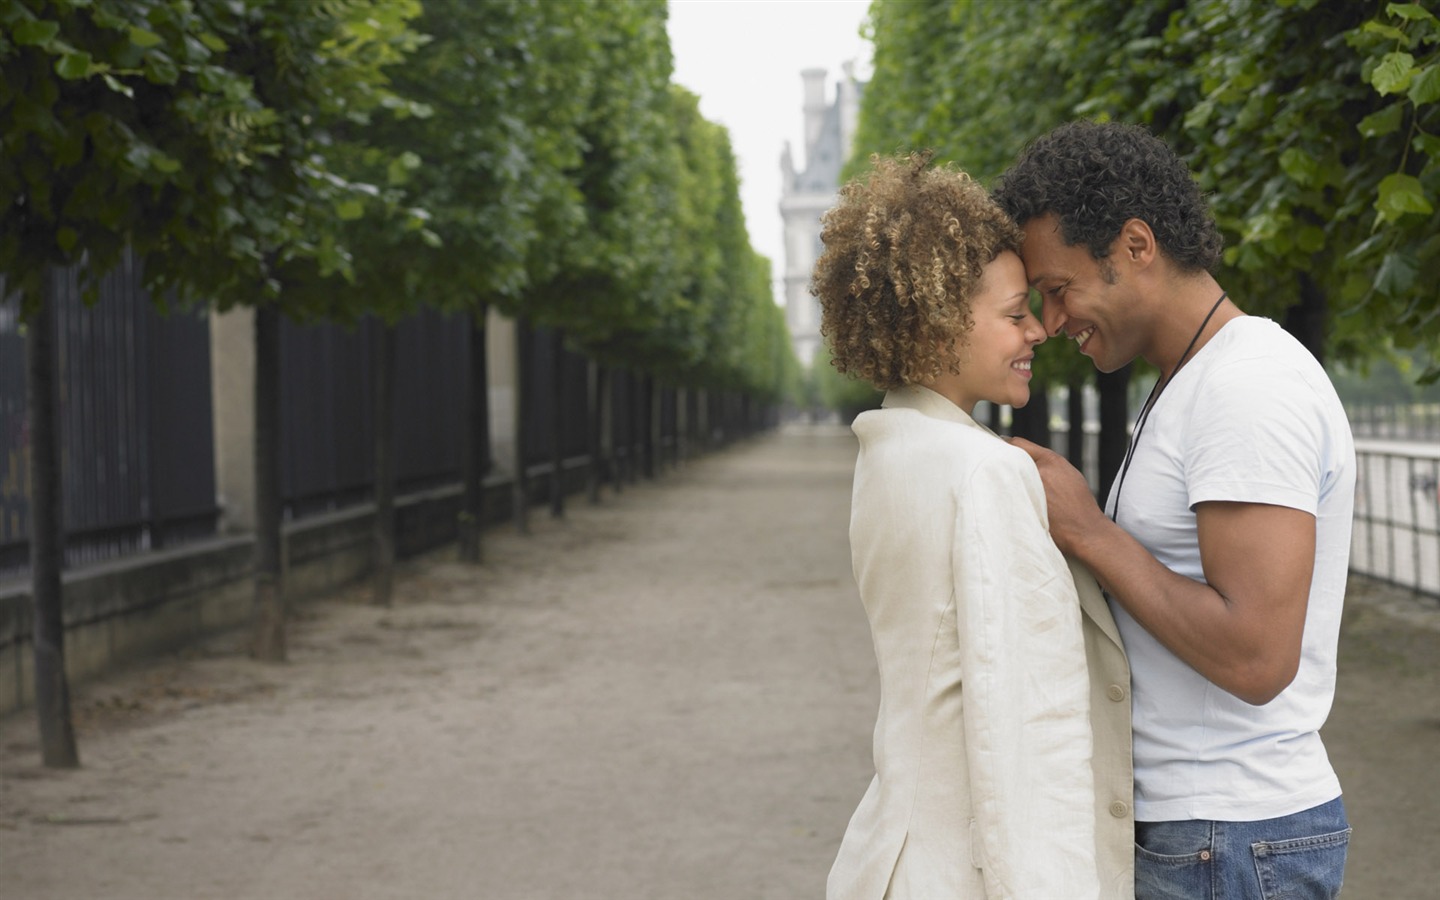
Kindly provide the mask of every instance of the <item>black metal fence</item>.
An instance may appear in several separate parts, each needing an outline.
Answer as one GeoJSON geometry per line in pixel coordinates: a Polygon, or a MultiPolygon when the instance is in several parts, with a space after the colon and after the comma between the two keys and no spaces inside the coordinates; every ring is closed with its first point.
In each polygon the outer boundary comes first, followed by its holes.
{"type": "Polygon", "coordinates": [[[522,328],[518,339],[529,344],[518,352],[522,365],[521,376],[526,382],[523,415],[526,464],[532,466],[548,463],[553,458],[558,439],[560,458],[567,459],[588,455],[589,449],[590,405],[589,394],[590,364],[588,359],[565,346],[562,335],[548,328],[522,328]],[[559,403],[559,416],[554,412],[557,399],[559,403]]]}
{"type": "Polygon", "coordinates": [[[27,565],[28,547],[25,536],[29,533],[28,512],[28,448],[30,444],[26,411],[26,384],[24,338],[20,332],[18,303],[12,299],[0,302],[0,577],[27,565]]]}
{"type": "MultiPolygon", "coordinates": [[[[76,271],[59,272],[51,281],[59,335],[63,518],[66,565],[71,567],[215,534],[217,518],[209,321],[204,311],[159,315],[142,286],[137,261],[129,259],[101,281],[98,303],[86,307],[80,296],[76,271]]],[[[520,328],[517,345],[524,400],[521,422],[526,466],[543,466],[553,460],[557,442],[562,460],[587,459],[593,446],[603,449],[602,480],[633,479],[654,473],[656,463],[680,458],[685,441],[715,445],[774,423],[760,407],[735,394],[660,389],[643,373],[620,369],[603,372],[547,330],[520,328]],[[607,397],[598,393],[603,373],[607,397]]],[[[300,325],[285,321],[281,333],[281,500],[287,520],[369,502],[375,461],[371,372],[379,324],[368,320],[351,329],[332,324],[300,325]]],[[[459,482],[469,386],[470,318],[423,311],[397,325],[395,381],[397,488],[402,493],[459,482]]],[[[0,579],[20,576],[28,567],[28,447],[24,345],[17,301],[0,302],[0,579]]],[[[485,446],[482,472],[490,468],[492,448],[485,446]]]]}
{"type": "MultiPolygon", "coordinates": [[[[374,472],[373,363],[379,323],[368,320],[351,329],[328,323],[302,326],[283,320],[281,330],[281,499],[286,518],[297,518],[366,502],[371,498],[374,472]]],[[[425,310],[396,325],[395,412],[397,488],[401,493],[458,481],[460,475],[464,417],[468,398],[468,318],[425,310]]]]}
{"type": "Polygon", "coordinates": [[[526,465],[530,468],[545,466],[554,461],[557,439],[561,461],[588,460],[593,449],[600,452],[598,479],[610,482],[631,481],[654,472],[654,465],[678,460],[682,439],[680,432],[680,392],[669,386],[657,386],[649,375],[628,369],[599,366],[568,347],[554,329],[521,327],[518,334],[521,377],[525,380],[523,422],[526,465]]]}
{"type": "MultiPolygon", "coordinates": [[[[101,280],[98,302],[91,307],[83,303],[76,269],[55,270],[47,284],[56,315],[65,563],[73,566],[212,534],[217,520],[208,319],[185,311],[162,317],[141,285],[137,261],[130,257],[101,280]]],[[[0,305],[0,450],[6,465],[0,485],[0,577],[28,567],[29,504],[28,499],[29,434],[26,415],[24,345],[16,297],[0,305]]]]}

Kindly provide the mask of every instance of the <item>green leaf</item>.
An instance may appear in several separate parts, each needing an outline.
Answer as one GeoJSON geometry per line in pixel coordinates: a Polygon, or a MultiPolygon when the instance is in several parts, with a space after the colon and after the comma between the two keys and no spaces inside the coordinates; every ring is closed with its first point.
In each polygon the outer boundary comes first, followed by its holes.
{"type": "Polygon", "coordinates": [[[1362,28],[1362,32],[1377,34],[1389,40],[1408,43],[1404,32],[1397,27],[1375,21],[1369,21],[1362,28]]]}
{"type": "Polygon", "coordinates": [[[102,73],[102,78],[107,86],[112,90],[130,99],[134,99],[134,93],[133,89],[118,80],[108,73],[102,73]]]}
{"type": "Polygon", "coordinates": [[[1417,106],[1433,103],[1440,99],[1440,65],[1432,64],[1426,66],[1418,71],[1413,80],[1407,93],[1408,98],[1417,106]]]}
{"type": "Polygon", "coordinates": [[[223,93],[227,85],[227,78],[234,77],[218,66],[202,66],[196,72],[196,81],[200,88],[208,93],[223,93]]]}
{"type": "Polygon", "coordinates": [[[169,156],[162,153],[157,152],[150,158],[150,166],[157,171],[167,174],[173,174],[177,172],[182,168],[180,162],[169,156]]]}
{"type": "Polygon", "coordinates": [[[418,155],[410,151],[406,151],[391,161],[387,167],[387,177],[390,184],[404,184],[408,179],[410,174],[421,166],[421,160],[418,155]]]}
{"type": "Polygon", "coordinates": [[[1415,71],[1414,58],[1411,54],[1403,52],[1392,52],[1385,55],[1380,63],[1371,74],[1370,79],[1372,84],[1381,95],[1403,92],[1407,89],[1415,71]]]}
{"type": "Polygon", "coordinates": [[[1401,127],[1405,109],[1405,102],[1396,102],[1377,112],[1367,116],[1359,122],[1358,129],[1363,136],[1369,138],[1379,137],[1396,131],[1401,127]]]}
{"type": "Polygon", "coordinates": [[[1318,169],[1318,165],[1313,157],[1308,153],[1296,147],[1290,147],[1280,155],[1279,161],[1282,171],[1293,181],[1302,186],[1309,186],[1314,182],[1318,169]]]}
{"type": "Polygon", "coordinates": [[[167,54],[158,51],[147,55],[144,69],[147,80],[153,84],[175,84],[179,77],[179,70],[175,63],[167,54]]]}
{"type": "Polygon", "coordinates": [[[145,48],[157,46],[164,42],[160,35],[138,26],[131,26],[129,29],[129,38],[132,43],[138,46],[145,48]]]}
{"type": "Polygon", "coordinates": [[[1200,130],[1205,128],[1214,110],[1215,104],[1209,100],[1204,100],[1194,106],[1186,115],[1184,122],[1184,128],[1200,130]]]}
{"type": "Polygon", "coordinates": [[[1396,221],[1408,213],[1427,214],[1433,213],[1433,207],[1426,197],[1421,182],[1415,177],[1395,172],[1381,180],[1379,187],[1379,195],[1374,206],[1379,212],[1381,221],[1396,221]]]}
{"type": "Polygon", "coordinates": [[[15,44],[21,46],[42,46],[47,44],[57,36],[60,30],[60,26],[58,22],[43,20],[30,20],[22,23],[14,28],[12,35],[12,39],[15,44]]]}
{"type": "Polygon", "coordinates": [[[56,241],[59,247],[68,254],[73,252],[79,241],[79,235],[74,229],[66,226],[62,226],[56,230],[56,241]]]}
{"type": "Polygon", "coordinates": [[[1392,3],[1386,5],[1386,11],[1388,15],[1412,21],[1428,20],[1436,22],[1436,17],[1418,3],[1392,3]]]}
{"type": "Polygon", "coordinates": [[[1440,136],[1418,133],[1412,141],[1412,146],[1417,152],[1422,153],[1434,160],[1440,160],[1440,136]]]}
{"type": "Polygon", "coordinates": [[[336,211],[339,218],[344,221],[351,221],[359,219],[364,216],[364,203],[358,199],[348,199],[337,204],[336,211]]]}
{"type": "Polygon", "coordinates": [[[81,51],[65,53],[55,64],[54,69],[57,75],[66,80],[78,80],[86,77],[90,74],[93,61],[89,53],[81,51]]]}
{"type": "Polygon", "coordinates": [[[1393,252],[1386,255],[1376,273],[1373,283],[1375,290],[1384,295],[1392,297],[1404,296],[1414,287],[1419,269],[1417,262],[1407,254],[1399,252],[1393,252]]]}
{"type": "Polygon", "coordinates": [[[1317,252],[1324,248],[1326,244],[1325,231],[1316,225],[1307,225],[1300,228],[1295,236],[1296,245],[1304,252],[1313,253],[1317,252]]]}
{"type": "Polygon", "coordinates": [[[228,51],[228,46],[224,40],[218,36],[209,32],[205,32],[199,36],[199,40],[208,48],[212,51],[218,53],[228,51]]]}

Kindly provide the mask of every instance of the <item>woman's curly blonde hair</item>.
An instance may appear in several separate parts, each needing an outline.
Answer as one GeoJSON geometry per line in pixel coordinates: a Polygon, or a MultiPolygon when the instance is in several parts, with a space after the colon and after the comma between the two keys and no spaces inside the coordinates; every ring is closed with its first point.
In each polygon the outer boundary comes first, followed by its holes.
{"type": "Polygon", "coordinates": [[[961,170],[930,166],[933,154],[927,151],[894,158],[872,157],[873,171],[843,186],[838,204],[822,218],[823,251],[815,267],[810,290],[822,307],[822,333],[828,341],[835,369],[867,380],[880,390],[927,382],[945,372],[959,372],[954,343],[974,326],[969,309],[985,266],[1005,250],[1018,250],[1024,234],[977,183],[961,170]]]}

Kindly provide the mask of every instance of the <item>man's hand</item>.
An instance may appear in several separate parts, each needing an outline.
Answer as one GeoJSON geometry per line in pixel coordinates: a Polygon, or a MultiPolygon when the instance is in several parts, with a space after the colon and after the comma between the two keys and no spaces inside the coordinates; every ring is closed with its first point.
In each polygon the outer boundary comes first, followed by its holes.
{"type": "Polygon", "coordinates": [[[1052,538],[1061,550],[1087,566],[1107,591],[1136,621],[1175,654],[1215,684],[1252,705],[1268,703],[1291,683],[1298,669],[1315,549],[1315,523],[1313,515],[1289,508],[1259,504],[1206,502],[1196,506],[1197,534],[1205,580],[1200,582],[1165,569],[1141,544],[1102,514],[1081,474],[1058,454],[1021,438],[1010,439],[1034,459],[1044,485],[1052,538]]]}
{"type": "Polygon", "coordinates": [[[1082,474],[1066,460],[1054,452],[1022,438],[1011,438],[1010,442],[1028,453],[1036,463],[1045,491],[1051,536],[1061,551],[1068,555],[1079,557],[1078,544],[1081,539],[1094,533],[1099,523],[1108,521],[1098,505],[1082,474]]]}

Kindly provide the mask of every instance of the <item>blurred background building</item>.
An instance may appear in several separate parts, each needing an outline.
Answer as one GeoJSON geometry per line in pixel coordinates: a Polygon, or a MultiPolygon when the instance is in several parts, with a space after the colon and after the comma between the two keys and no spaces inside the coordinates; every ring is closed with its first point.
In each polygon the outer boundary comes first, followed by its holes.
{"type": "Polygon", "coordinates": [[[803,169],[797,169],[792,148],[787,141],[782,154],[782,194],[780,202],[785,250],[785,293],[786,319],[795,353],[802,365],[810,368],[821,347],[819,305],[808,289],[813,268],[822,248],[820,240],[821,215],[835,203],[842,168],[850,151],[864,84],[855,80],[853,64],[846,63],[832,98],[829,94],[826,69],[815,68],[803,70],[805,138],[803,169]]]}

